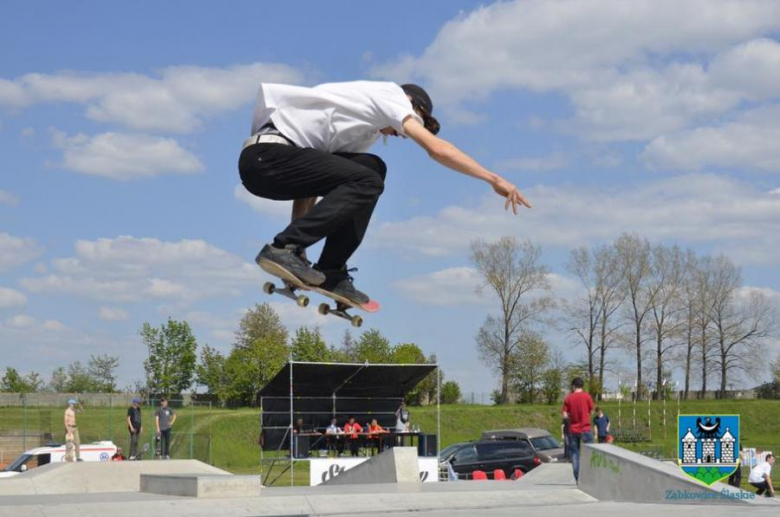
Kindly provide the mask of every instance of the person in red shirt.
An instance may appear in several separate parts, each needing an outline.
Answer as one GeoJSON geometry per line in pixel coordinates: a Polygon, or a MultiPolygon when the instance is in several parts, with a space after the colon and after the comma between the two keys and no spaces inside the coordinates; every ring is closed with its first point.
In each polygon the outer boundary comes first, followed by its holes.
{"type": "Polygon", "coordinates": [[[572,391],[564,400],[562,411],[563,418],[569,420],[569,431],[566,437],[568,441],[568,448],[571,459],[575,481],[578,483],[580,447],[580,443],[589,443],[593,441],[590,422],[594,406],[591,395],[583,390],[584,382],[582,378],[577,377],[572,380],[572,391]]]}
{"type": "Polygon", "coordinates": [[[347,436],[347,439],[352,457],[357,457],[359,454],[359,441],[360,435],[363,431],[363,427],[358,423],[356,422],[354,417],[350,416],[348,421],[344,427],[344,432],[347,436]]]}

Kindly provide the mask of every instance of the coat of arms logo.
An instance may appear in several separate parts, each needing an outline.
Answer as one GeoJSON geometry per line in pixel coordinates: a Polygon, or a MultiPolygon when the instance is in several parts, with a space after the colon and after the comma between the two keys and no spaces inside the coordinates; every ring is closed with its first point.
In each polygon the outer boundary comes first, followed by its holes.
{"type": "Polygon", "coordinates": [[[678,415],[678,463],[683,472],[708,486],[728,477],[739,468],[739,415],[678,415]]]}

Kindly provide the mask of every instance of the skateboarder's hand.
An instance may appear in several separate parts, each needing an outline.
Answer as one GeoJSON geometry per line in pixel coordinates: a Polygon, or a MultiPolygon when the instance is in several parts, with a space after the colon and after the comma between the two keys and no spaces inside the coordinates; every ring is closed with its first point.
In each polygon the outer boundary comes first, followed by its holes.
{"type": "Polygon", "coordinates": [[[504,179],[499,177],[495,181],[492,186],[496,193],[506,198],[505,209],[508,209],[511,203],[514,214],[517,214],[517,207],[520,205],[528,207],[526,208],[531,208],[531,204],[525,198],[517,187],[504,179]]]}

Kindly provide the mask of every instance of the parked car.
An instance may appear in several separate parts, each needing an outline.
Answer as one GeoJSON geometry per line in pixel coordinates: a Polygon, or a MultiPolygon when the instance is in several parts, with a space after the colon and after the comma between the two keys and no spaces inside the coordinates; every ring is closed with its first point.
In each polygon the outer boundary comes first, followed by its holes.
{"type": "MultiPolygon", "coordinates": [[[[64,444],[49,444],[49,445],[28,450],[10,464],[5,467],[0,473],[0,478],[12,477],[26,471],[54,462],[64,462],[66,449],[64,444]]],[[[101,441],[88,444],[82,444],[80,447],[80,456],[82,461],[108,461],[117,452],[117,447],[112,441],[101,441]]]]}
{"type": "Polygon", "coordinates": [[[521,441],[528,444],[538,456],[543,463],[564,461],[564,447],[547,430],[535,428],[519,428],[517,429],[512,429],[485,431],[482,434],[481,441],[521,441]]]}
{"type": "Polygon", "coordinates": [[[517,468],[525,474],[542,463],[527,443],[520,441],[480,441],[455,444],[443,449],[440,456],[440,468],[445,471],[449,464],[460,479],[471,479],[474,471],[479,470],[485,472],[491,480],[494,476],[494,471],[498,469],[503,470],[507,478],[511,477],[517,468]]]}

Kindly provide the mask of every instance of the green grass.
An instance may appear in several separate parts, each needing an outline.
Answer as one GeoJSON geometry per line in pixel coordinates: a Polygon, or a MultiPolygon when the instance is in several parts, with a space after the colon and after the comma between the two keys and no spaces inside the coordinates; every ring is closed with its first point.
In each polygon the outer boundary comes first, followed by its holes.
{"type": "MultiPolygon", "coordinates": [[[[174,428],[173,457],[190,458],[191,436],[193,456],[235,473],[260,473],[259,428],[259,410],[251,408],[228,410],[198,407],[177,409],[178,419],[174,428]]],[[[538,427],[550,430],[556,437],[560,437],[560,405],[516,405],[503,406],[451,405],[441,407],[441,447],[460,442],[478,439],[483,430],[522,427],[538,427]]],[[[745,446],[780,452],[780,401],[757,400],[743,401],[696,401],[682,402],[679,412],[695,414],[741,414],[741,443],[745,446]]],[[[126,408],[88,408],[77,417],[82,442],[111,439],[126,448],[128,439],[125,422],[126,408]]],[[[634,451],[653,451],[664,457],[676,458],[677,422],[677,406],[675,402],[666,402],[666,427],[663,426],[663,405],[657,401],[650,404],[651,419],[651,441],[633,444],[619,444],[634,451]]],[[[27,412],[27,429],[31,435],[41,431],[53,432],[55,440],[63,440],[62,417],[63,408],[29,408],[27,412]]],[[[0,408],[0,435],[24,429],[24,413],[23,408],[0,408]]],[[[411,407],[412,421],[426,433],[436,433],[436,407],[411,407]]],[[[643,432],[647,430],[648,406],[645,402],[637,404],[637,428],[643,432]]],[[[308,464],[297,461],[294,476],[296,484],[308,484],[308,464]]],[[[609,402],[600,404],[612,421],[612,430],[618,427],[618,403],[609,402]]],[[[624,429],[632,429],[633,404],[622,404],[621,424],[624,429]]],[[[143,414],[145,440],[150,441],[153,428],[153,411],[147,408],[143,414]]],[[[289,471],[280,480],[281,485],[289,483],[289,471]]],[[[780,477],[780,468],[775,474],[772,478],[780,477]]]]}

